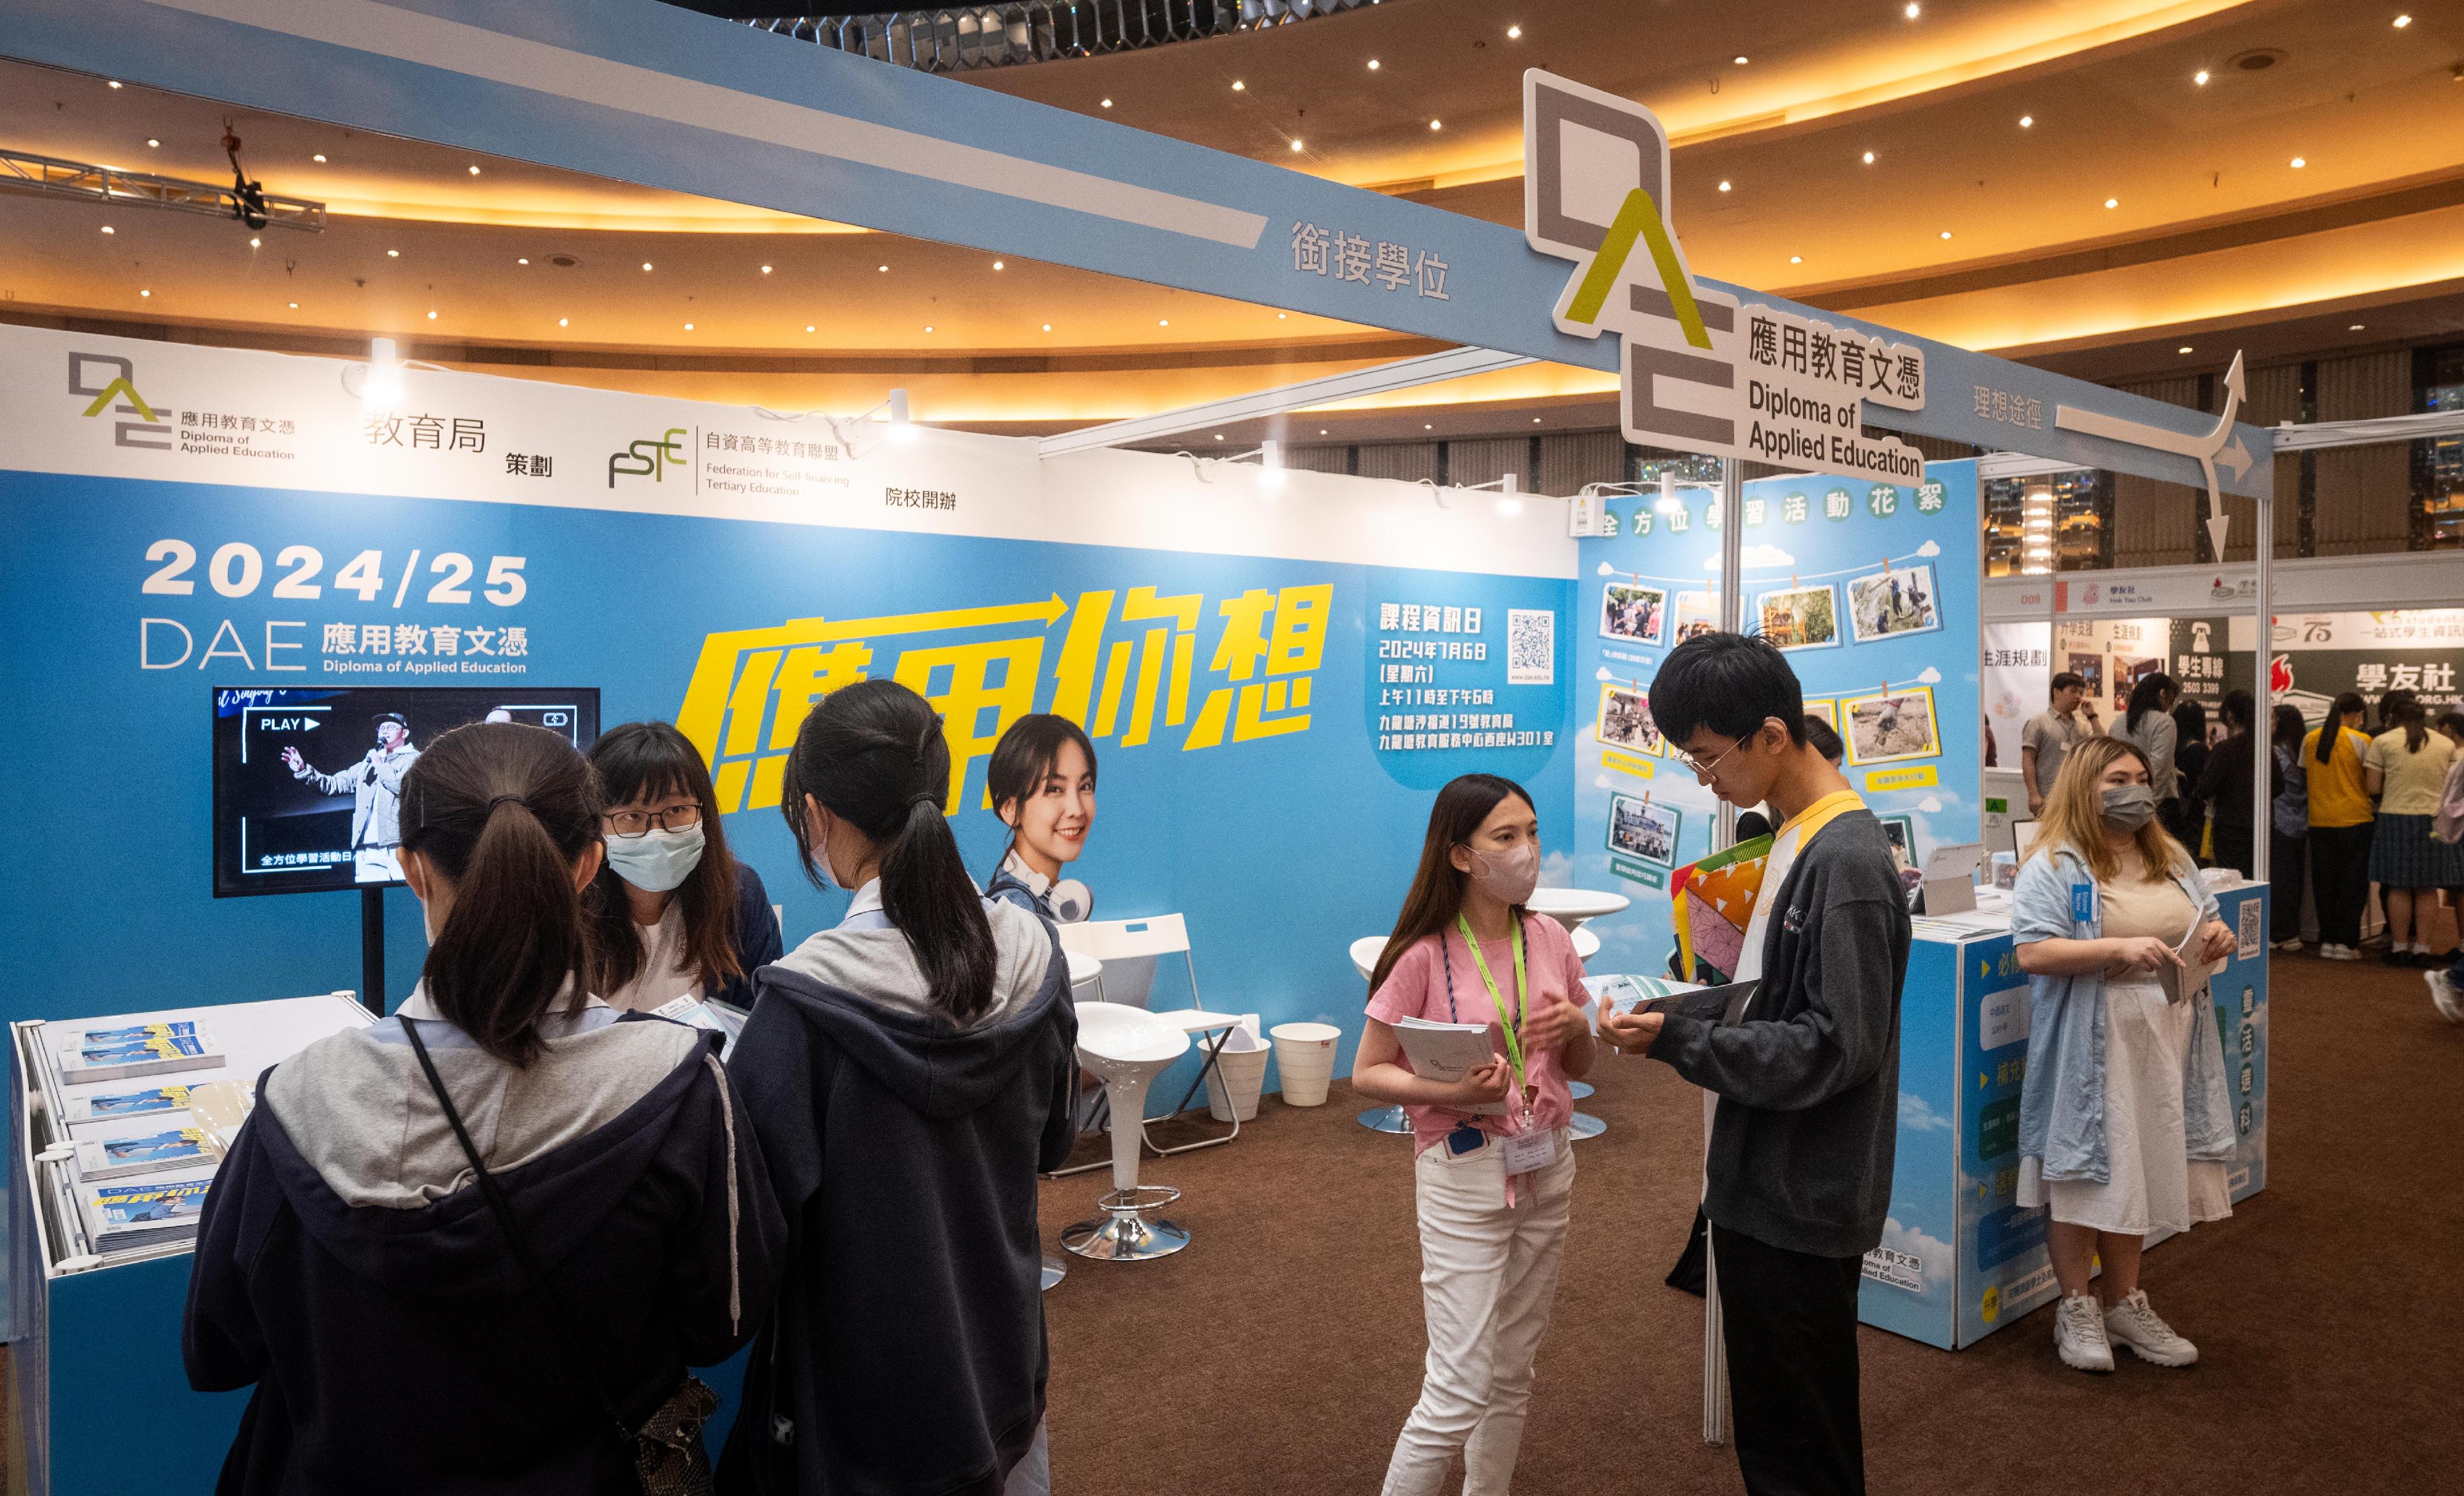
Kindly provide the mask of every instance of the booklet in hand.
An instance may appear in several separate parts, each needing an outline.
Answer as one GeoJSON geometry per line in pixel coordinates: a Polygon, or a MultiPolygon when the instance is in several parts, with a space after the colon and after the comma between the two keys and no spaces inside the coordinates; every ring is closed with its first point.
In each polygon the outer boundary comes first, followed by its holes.
{"type": "Polygon", "coordinates": [[[1606,1012],[1623,1016],[1639,1012],[1677,1013],[1719,1023],[1738,1023],[1755,988],[1754,980],[1712,986],[1705,986],[1651,977],[1615,975],[1585,979],[1585,987],[1606,1012]]]}
{"type": "MultiPolygon", "coordinates": [[[[1477,1023],[1448,1023],[1408,1017],[1391,1025],[1415,1075],[1447,1084],[1460,1082],[1472,1070],[1490,1062],[1496,1052],[1488,1036],[1489,1025],[1477,1023]]],[[[1502,1101],[1447,1110],[1485,1115],[1504,1115],[1507,1110],[1502,1101]]]]}

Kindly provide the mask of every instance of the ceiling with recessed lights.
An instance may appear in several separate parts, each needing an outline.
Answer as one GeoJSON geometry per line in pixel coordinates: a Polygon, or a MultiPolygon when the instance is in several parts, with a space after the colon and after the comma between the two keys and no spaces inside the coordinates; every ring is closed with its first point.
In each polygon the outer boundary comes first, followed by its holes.
{"type": "MultiPolygon", "coordinates": [[[[2298,340],[2306,353],[2464,329],[2464,25],[2457,8],[2219,0],[1387,0],[1386,4],[1238,36],[963,75],[951,87],[981,86],[1504,223],[1521,216],[1520,72],[1536,65],[1652,105],[1675,139],[1673,215],[1695,270],[1945,340],[2105,378],[2137,377],[2298,340]]],[[[919,416],[996,429],[1047,429],[1144,413],[1428,350],[1430,344],[1324,319],[220,105],[0,61],[0,148],[226,184],[225,128],[266,190],[325,204],[324,232],[0,191],[0,318],[170,324],[180,335],[326,352],[398,334],[424,356],[539,378],[778,405],[871,402],[891,379],[913,390],[919,416]]],[[[1600,375],[1540,366],[1396,395],[1330,417],[1328,429],[1380,434],[1612,422],[1600,375]]]]}

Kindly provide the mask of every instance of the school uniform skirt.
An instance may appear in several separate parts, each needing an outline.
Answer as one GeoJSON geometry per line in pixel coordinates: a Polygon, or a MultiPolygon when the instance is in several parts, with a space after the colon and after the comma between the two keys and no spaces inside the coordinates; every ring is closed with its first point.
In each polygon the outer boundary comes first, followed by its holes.
{"type": "Polygon", "coordinates": [[[2442,843],[2431,836],[2431,815],[2378,814],[2368,863],[2368,878],[2385,888],[2433,889],[2464,886],[2464,845],[2442,843]]]}

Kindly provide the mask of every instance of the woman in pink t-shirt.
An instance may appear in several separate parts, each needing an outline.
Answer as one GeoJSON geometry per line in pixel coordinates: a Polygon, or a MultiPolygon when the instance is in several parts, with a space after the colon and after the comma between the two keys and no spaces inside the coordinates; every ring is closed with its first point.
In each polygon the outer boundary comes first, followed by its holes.
{"type": "Polygon", "coordinates": [[[1360,1096],[1404,1106],[1414,1125],[1417,1207],[1423,1257],[1421,1279],[1429,1343],[1423,1388],[1393,1451],[1383,1496],[1435,1496],[1458,1453],[1465,1463],[1464,1496],[1503,1496],[1509,1486],[1562,1258],[1574,1168],[1567,1127],[1573,1110],[1567,1083],[1588,1072],[1594,1053],[1578,958],[1565,928],[1522,907],[1536,885],[1540,852],[1536,814],[1528,794],[1511,780],[1470,774],[1446,784],[1434,805],[1417,876],[1376,969],[1352,1079],[1360,1096]],[[1414,1074],[1395,1026],[1414,1019],[1441,1023],[1486,1023],[1490,1058],[1452,1083],[1414,1074]]]}

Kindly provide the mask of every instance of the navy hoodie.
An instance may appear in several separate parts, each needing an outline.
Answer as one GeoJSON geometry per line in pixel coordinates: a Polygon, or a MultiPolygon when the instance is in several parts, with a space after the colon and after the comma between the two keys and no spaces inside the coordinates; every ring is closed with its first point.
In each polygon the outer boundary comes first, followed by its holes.
{"type": "MultiPolygon", "coordinates": [[[[631,1427],[672,1393],[688,1366],[717,1363],[740,1346],[770,1309],[785,1236],[750,1119],[716,1061],[718,1036],[654,1019],[615,1015],[597,1003],[552,1017],[548,1052],[518,1071],[480,1051],[456,1028],[431,1017],[419,1025],[442,1077],[561,1299],[569,1329],[553,1327],[505,1241],[396,1021],[325,1039],[260,1077],[259,1103],[221,1168],[204,1211],[183,1331],[190,1384],[204,1392],[255,1385],[217,1489],[225,1493],[638,1493],[633,1464],[560,1337],[570,1334],[631,1427]]],[[[416,995],[404,1011],[433,1014],[416,995]]]]}
{"type": "Polygon", "coordinates": [[[722,1491],[837,1496],[997,1496],[1042,1421],[1046,1365],[1036,1175],[1066,1160],[1073,1139],[1075,1021],[1058,937],[1038,915],[1002,901],[985,903],[998,952],[994,1003],[963,1027],[933,1007],[905,935],[888,927],[825,931],[756,977],[757,1002],[729,1064],[752,1114],[789,1230],[789,1268],[775,1315],[755,1342],[741,1415],[733,1426],[718,1474],[722,1491]]]}

